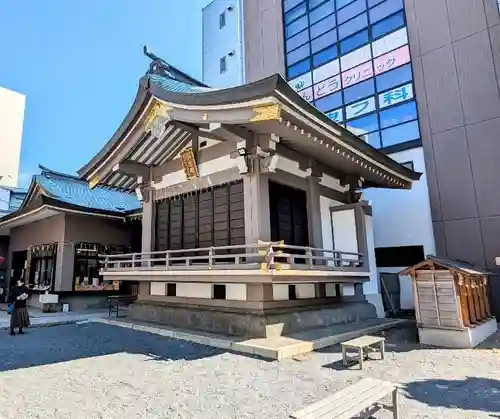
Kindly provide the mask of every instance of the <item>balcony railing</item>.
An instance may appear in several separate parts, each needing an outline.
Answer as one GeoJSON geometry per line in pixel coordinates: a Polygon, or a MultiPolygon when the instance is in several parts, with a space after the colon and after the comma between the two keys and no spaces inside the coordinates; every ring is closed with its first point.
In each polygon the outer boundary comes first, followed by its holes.
{"type": "Polygon", "coordinates": [[[327,270],[366,271],[363,254],[357,253],[308,247],[287,245],[280,242],[275,243],[262,243],[250,245],[239,245],[149,252],[114,255],[100,255],[103,274],[107,273],[129,271],[152,271],[211,270],[242,270],[246,269],[273,270],[327,270]]]}

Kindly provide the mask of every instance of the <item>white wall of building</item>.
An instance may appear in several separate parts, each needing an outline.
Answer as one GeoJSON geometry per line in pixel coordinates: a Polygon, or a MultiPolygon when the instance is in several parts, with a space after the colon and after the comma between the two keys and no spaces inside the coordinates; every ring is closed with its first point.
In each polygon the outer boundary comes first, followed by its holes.
{"type": "Polygon", "coordinates": [[[203,34],[203,82],[211,87],[220,88],[224,88],[238,86],[244,84],[244,61],[243,26],[243,13],[242,0],[215,0],[202,10],[203,34]],[[226,71],[221,74],[220,67],[220,61],[224,56],[226,60],[226,71]],[[220,28],[220,15],[225,13],[225,26],[220,28]]]}
{"type": "Polygon", "coordinates": [[[18,183],[18,179],[22,138],[25,106],[25,96],[19,93],[0,87],[0,181],[0,185],[15,187],[18,183]]]}
{"type": "MultiPolygon", "coordinates": [[[[420,147],[392,154],[389,156],[400,163],[413,162],[415,171],[422,173],[421,180],[414,182],[412,190],[369,189],[363,193],[363,199],[371,201],[373,212],[373,219],[374,241],[375,247],[387,247],[420,245],[424,246],[424,254],[435,254],[435,246],[432,223],[423,151],[420,147]]],[[[413,292],[410,277],[400,277],[401,295],[401,306],[404,310],[413,308],[413,292]]],[[[379,268],[377,272],[395,273],[399,272],[407,266],[379,268]]]]}

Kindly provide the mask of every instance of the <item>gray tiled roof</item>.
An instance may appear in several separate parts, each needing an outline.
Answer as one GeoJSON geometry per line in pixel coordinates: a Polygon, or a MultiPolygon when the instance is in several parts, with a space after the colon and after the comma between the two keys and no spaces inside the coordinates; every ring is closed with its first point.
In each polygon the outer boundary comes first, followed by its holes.
{"type": "Polygon", "coordinates": [[[90,189],[87,182],[76,177],[52,171],[42,167],[42,173],[34,176],[33,181],[39,184],[45,194],[50,197],[63,202],[77,206],[84,207],[91,209],[108,211],[120,213],[126,213],[140,209],[142,205],[135,194],[127,191],[100,186],[90,189]]]}
{"type": "Polygon", "coordinates": [[[199,86],[182,82],[168,77],[155,74],[148,74],[149,79],[154,83],[160,87],[164,89],[172,92],[183,93],[199,93],[212,91],[217,90],[212,88],[199,86]]]}

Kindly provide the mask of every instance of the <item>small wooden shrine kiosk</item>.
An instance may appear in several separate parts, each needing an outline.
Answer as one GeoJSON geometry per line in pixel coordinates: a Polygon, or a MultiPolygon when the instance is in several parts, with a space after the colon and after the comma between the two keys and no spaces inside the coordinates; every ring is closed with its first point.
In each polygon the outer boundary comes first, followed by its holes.
{"type": "Polygon", "coordinates": [[[408,275],[412,277],[417,324],[421,343],[447,347],[469,348],[477,345],[497,330],[497,323],[490,310],[490,298],[488,282],[489,272],[477,268],[467,263],[440,259],[429,255],[426,260],[401,272],[400,275],[408,275]]]}

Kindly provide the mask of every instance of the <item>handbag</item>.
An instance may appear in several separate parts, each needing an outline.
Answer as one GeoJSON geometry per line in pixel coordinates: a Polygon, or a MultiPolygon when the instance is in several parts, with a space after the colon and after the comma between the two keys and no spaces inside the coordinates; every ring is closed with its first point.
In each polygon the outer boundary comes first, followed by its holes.
{"type": "Polygon", "coordinates": [[[14,309],[14,303],[10,303],[9,305],[8,303],[7,312],[8,314],[12,314],[12,313],[14,309]]]}

